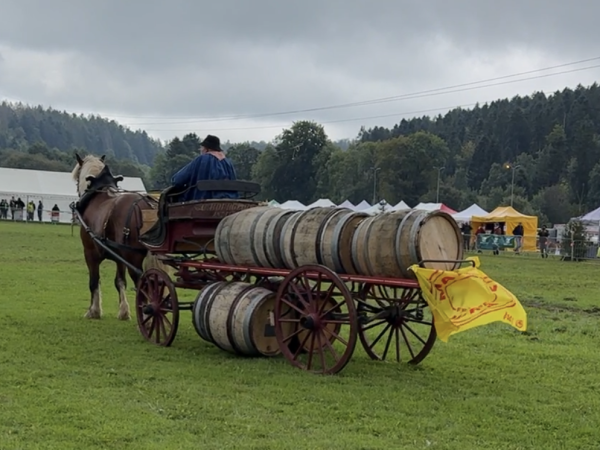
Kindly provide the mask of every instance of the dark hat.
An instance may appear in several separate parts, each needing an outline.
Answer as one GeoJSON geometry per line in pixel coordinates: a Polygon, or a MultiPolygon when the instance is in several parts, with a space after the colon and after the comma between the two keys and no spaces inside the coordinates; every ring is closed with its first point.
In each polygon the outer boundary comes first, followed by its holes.
{"type": "Polygon", "coordinates": [[[211,135],[207,135],[205,139],[202,141],[200,145],[210,150],[223,151],[220,147],[220,140],[218,137],[211,135]]]}

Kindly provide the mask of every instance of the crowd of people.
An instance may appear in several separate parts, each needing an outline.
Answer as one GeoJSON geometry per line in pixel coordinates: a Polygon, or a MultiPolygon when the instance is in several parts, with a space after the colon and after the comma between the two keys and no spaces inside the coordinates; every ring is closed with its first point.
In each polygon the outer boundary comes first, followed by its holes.
{"type": "MultiPolygon", "coordinates": [[[[19,221],[25,220],[28,221],[34,221],[36,212],[37,210],[37,217],[39,222],[42,222],[43,218],[44,206],[42,200],[39,200],[37,206],[33,200],[26,203],[19,197],[15,198],[13,195],[10,200],[0,199],[0,219],[6,220],[19,221]]],[[[60,214],[60,209],[56,203],[50,211],[55,215],[60,214]]]]}

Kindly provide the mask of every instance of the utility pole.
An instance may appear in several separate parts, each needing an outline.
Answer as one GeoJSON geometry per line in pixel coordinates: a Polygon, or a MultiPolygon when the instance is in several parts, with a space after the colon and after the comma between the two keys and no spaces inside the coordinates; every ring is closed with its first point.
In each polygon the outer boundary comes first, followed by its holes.
{"type": "Polygon", "coordinates": [[[440,184],[441,172],[446,168],[444,167],[438,167],[440,168],[436,168],[438,172],[437,175],[437,179],[436,198],[436,203],[439,203],[439,194],[440,184]]]}
{"type": "Polygon", "coordinates": [[[513,207],[514,194],[514,190],[515,176],[516,169],[520,167],[519,165],[514,165],[508,162],[505,166],[506,169],[508,169],[512,170],[511,183],[511,197],[510,206],[513,207]]]}
{"type": "Polygon", "coordinates": [[[381,169],[378,167],[371,167],[371,169],[369,169],[373,171],[373,200],[372,204],[375,205],[377,202],[377,172],[381,169]]]}

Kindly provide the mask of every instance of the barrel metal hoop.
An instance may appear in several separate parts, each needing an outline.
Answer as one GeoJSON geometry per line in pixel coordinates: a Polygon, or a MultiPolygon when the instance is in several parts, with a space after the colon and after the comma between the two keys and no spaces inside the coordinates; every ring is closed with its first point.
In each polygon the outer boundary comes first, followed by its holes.
{"type": "MultiPolygon", "coordinates": [[[[260,306],[262,302],[265,298],[264,296],[257,296],[252,299],[248,305],[247,312],[250,311],[250,314],[246,313],[244,317],[243,324],[243,331],[245,340],[248,345],[252,345],[254,350],[259,353],[261,353],[256,344],[253,340],[254,329],[253,314],[255,310],[260,306]]],[[[255,288],[262,289],[269,291],[264,288],[254,286],[255,288]]],[[[271,290],[270,296],[274,295],[271,290]]]]}
{"type": "Polygon", "coordinates": [[[374,216],[372,221],[368,225],[366,231],[366,239],[364,240],[365,244],[365,260],[366,268],[368,272],[368,275],[372,276],[376,274],[371,263],[370,258],[369,244],[368,237],[369,239],[371,229],[376,221],[383,217],[383,213],[374,216]]]}
{"type": "MultiPolygon", "coordinates": [[[[261,266],[259,259],[255,250],[255,242],[254,235],[256,230],[257,224],[261,219],[263,214],[269,211],[269,209],[265,209],[262,213],[256,216],[252,223],[250,227],[250,235],[249,233],[250,241],[250,250],[253,260],[257,266],[261,266]]],[[[262,207],[265,208],[270,208],[268,207],[262,207]]]]}
{"type": "Polygon", "coordinates": [[[198,326],[198,333],[205,341],[212,343],[212,337],[209,329],[202,325],[206,325],[206,316],[205,318],[207,301],[202,301],[198,307],[195,306],[199,303],[200,296],[206,296],[210,299],[214,294],[212,291],[216,290],[217,293],[227,282],[215,282],[208,285],[201,290],[200,290],[194,303],[193,310],[197,312],[197,315],[192,316],[196,319],[198,326]]]}
{"type": "Polygon", "coordinates": [[[238,292],[229,309],[226,320],[226,334],[230,344],[236,354],[246,354],[247,352],[243,349],[238,346],[235,338],[232,333],[232,328],[233,317],[237,309],[238,305],[243,298],[246,293],[255,288],[255,285],[249,284],[238,292]]]}
{"type": "Polygon", "coordinates": [[[267,242],[269,241],[268,236],[268,231],[271,224],[275,219],[281,217],[281,211],[278,211],[277,213],[270,217],[265,224],[264,229],[262,243],[261,242],[262,250],[268,267],[269,266],[276,267],[269,258],[267,242]]]}
{"type": "MultiPolygon", "coordinates": [[[[351,245],[351,255],[352,263],[354,267],[356,273],[363,273],[364,271],[362,266],[360,263],[360,258],[358,258],[358,237],[361,231],[362,231],[362,227],[365,227],[368,221],[374,217],[372,216],[360,223],[353,234],[351,245]]],[[[364,239],[363,242],[367,242],[364,239]]]]}
{"type": "MultiPolygon", "coordinates": [[[[402,219],[396,231],[394,242],[393,244],[395,248],[394,254],[396,259],[397,264],[404,276],[408,275],[405,271],[401,258],[401,252],[399,251],[401,247],[401,235],[405,225],[409,217],[416,213],[421,213],[422,211],[412,209],[402,219]]],[[[408,244],[409,252],[412,247],[410,241],[408,244]]],[[[412,253],[411,256],[412,259],[412,253]]]]}
{"type": "MultiPolygon", "coordinates": [[[[203,302],[203,305],[201,305],[201,315],[205,324],[209,323],[210,314],[213,306],[215,297],[219,294],[220,291],[231,284],[230,282],[221,282],[222,284],[216,287],[214,292],[211,292],[209,299],[210,301],[203,302]]],[[[207,326],[205,330],[210,339],[210,342],[222,350],[228,351],[228,349],[223,348],[215,341],[211,331],[210,326],[207,326]]]]}
{"type": "Polygon", "coordinates": [[[354,216],[356,212],[352,211],[348,211],[344,216],[336,225],[333,232],[333,237],[331,241],[331,252],[335,269],[336,272],[341,273],[345,271],[339,254],[340,244],[341,244],[342,232],[349,219],[350,219],[354,216]]]}
{"type": "Polygon", "coordinates": [[[286,243],[285,238],[287,231],[290,226],[290,221],[294,220],[294,225],[292,225],[292,232],[289,243],[288,247],[291,259],[293,256],[293,238],[294,226],[297,222],[299,217],[298,213],[303,214],[299,211],[295,211],[292,215],[286,222],[283,227],[281,233],[279,240],[280,240],[280,254],[285,267],[291,269],[293,266],[294,261],[289,261],[286,256],[286,243]]]}
{"type": "Polygon", "coordinates": [[[331,208],[333,210],[326,214],[320,224],[316,234],[315,247],[315,253],[317,262],[319,265],[323,265],[321,254],[322,243],[321,236],[323,232],[326,228],[329,223],[340,213],[344,211],[344,209],[331,208]]]}
{"type": "Polygon", "coordinates": [[[229,216],[221,220],[219,224],[215,233],[215,237],[219,235],[218,246],[216,241],[215,244],[215,251],[220,250],[223,257],[221,262],[234,265],[235,261],[231,253],[229,243],[230,243],[231,221],[235,222],[235,217],[229,216]]]}
{"type": "Polygon", "coordinates": [[[418,264],[421,259],[420,254],[420,246],[417,239],[420,237],[421,228],[427,221],[430,217],[430,213],[426,213],[417,219],[412,225],[409,233],[410,241],[412,245],[409,248],[411,259],[414,264],[418,264]]]}
{"type": "Polygon", "coordinates": [[[289,210],[285,210],[277,216],[277,219],[274,223],[272,228],[267,229],[267,238],[266,242],[270,242],[274,245],[272,257],[276,259],[274,261],[267,257],[272,267],[277,268],[285,268],[285,262],[282,255],[281,244],[283,234],[286,228],[287,221],[294,215],[294,211],[289,210]],[[279,235],[277,235],[276,231],[280,221],[284,219],[284,222],[279,231],[279,235]]]}

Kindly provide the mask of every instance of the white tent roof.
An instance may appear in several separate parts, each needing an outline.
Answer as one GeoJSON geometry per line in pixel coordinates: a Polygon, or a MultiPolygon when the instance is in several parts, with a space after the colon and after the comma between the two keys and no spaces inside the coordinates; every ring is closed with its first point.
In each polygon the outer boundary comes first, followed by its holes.
{"type": "Polygon", "coordinates": [[[440,209],[442,204],[440,203],[424,203],[422,202],[417,205],[416,205],[414,209],[420,210],[431,211],[439,210],[440,209]]]}
{"type": "Polygon", "coordinates": [[[393,211],[399,211],[411,209],[404,201],[401,201],[395,205],[390,209],[393,211]]]}
{"type": "MultiPolygon", "coordinates": [[[[33,197],[41,197],[45,196],[77,198],[76,185],[69,172],[55,172],[36,170],[17,169],[0,167],[0,195],[4,196],[9,195],[19,196],[25,201],[24,197],[28,196],[33,197]]],[[[143,182],[140,178],[133,178],[125,177],[123,181],[119,183],[119,187],[126,190],[146,192],[143,182]]]]}
{"type": "Polygon", "coordinates": [[[306,206],[299,202],[294,200],[289,200],[279,205],[279,207],[284,209],[299,210],[303,210],[307,209],[306,206]]]}
{"type": "Polygon", "coordinates": [[[484,216],[489,213],[476,204],[473,204],[464,210],[452,215],[455,220],[459,222],[465,222],[470,221],[473,216],[484,216]]]}
{"type": "Polygon", "coordinates": [[[579,220],[584,221],[590,221],[595,222],[600,221],[600,207],[596,209],[580,217],[579,216],[579,220]]]}
{"type": "Polygon", "coordinates": [[[363,200],[355,207],[356,211],[362,211],[371,208],[371,205],[367,202],[364,200],[363,200]]]}
{"type": "Polygon", "coordinates": [[[392,209],[388,203],[384,200],[381,201],[381,202],[374,205],[362,211],[363,212],[370,214],[378,214],[384,212],[388,212],[392,211],[392,209]],[[382,205],[381,203],[383,203],[383,207],[382,209],[382,205]]]}
{"type": "Polygon", "coordinates": [[[344,202],[338,205],[338,207],[342,208],[346,208],[354,210],[356,209],[356,207],[353,203],[348,200],[345,200],[344,202]]]}
{"type": "Polygon", "coordinates": [[[270,206],[277,206],[281,205],[277,201],[273,199],[274,200],[269,201],[268,204],[270,206]]]}
{"type": "MultiPolygon", "coordinates": [[[[40,199],[44,206],[43,221],[50,221],[50,209],[56,204],[61,212],[60,221],[68,224],[71,220],[72,215],[69,204],[79,199],[76,190],[76,183],[72,178],[70,172],[55,172],[36,170],[5,168],[0,167],[0,199],[4,198],[8,200],[13,196],[20,199],[25,203],[33,200],[36,204],[40,199]]],[[[125,177],[123,181],[118,184],[120,188],[130,191],[147,192],[140,178],[125,177]]]]}
{"type": "Polygon", "coordinates": [[[316,201],[307,206],[308,209],[318,207],[336,207],[336,206],[331,200],[327,199],[320,199],[316,201]]]}

